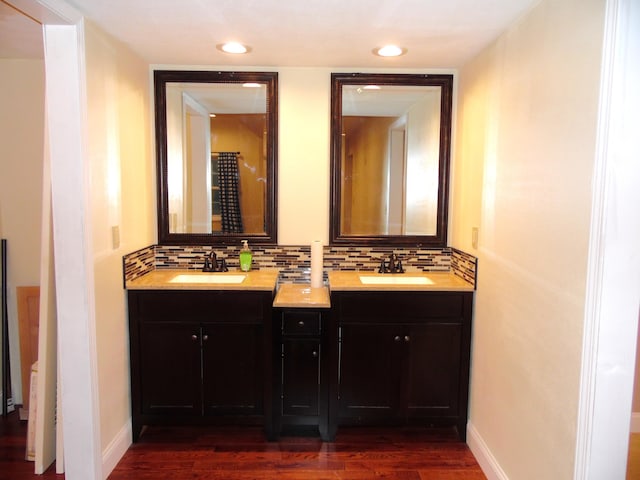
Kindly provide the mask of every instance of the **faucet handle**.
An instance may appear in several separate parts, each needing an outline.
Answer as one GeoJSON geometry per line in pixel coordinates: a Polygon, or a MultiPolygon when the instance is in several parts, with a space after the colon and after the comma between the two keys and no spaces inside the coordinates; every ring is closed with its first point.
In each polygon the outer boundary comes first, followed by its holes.
{"type": "Polygon", "coordinates": [[[202,271],[205,272],[211,271],[211,262],[209,257],[205,257],[202,271]]]}
{"type": "Polygon", "coordinates": [[[397,256],[396,254],[392,252],[389,256],[389,262],[388,271],[391,273],[395,273],[397,272],[396,267],[397,269],[397,256]]]}
{"type": "Polygon", "coordinates": [[[223,272],[228,272],[228,268],[226,264],[226,259],[224,258],[223,257],[220,261],[219,268],[218,266],[218,271],[223,272]]]}
{"type": "Polygon", "coordinates": [[[384,257],[380,259],[380,264],[378,269],[378,273],[385,273],[387,269],[384,257]]]}

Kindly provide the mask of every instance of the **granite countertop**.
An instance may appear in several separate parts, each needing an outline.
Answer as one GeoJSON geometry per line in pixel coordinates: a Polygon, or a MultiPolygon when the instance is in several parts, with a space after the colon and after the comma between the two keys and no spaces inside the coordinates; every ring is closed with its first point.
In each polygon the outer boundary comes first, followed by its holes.
{"type": "Polygon", "coordinates": [[[279,273],[277,269],[253,270],[245,273],[239,270],[232,270],[225,272],[208,273],[195,270],[184,270],[162,269],[150,272],[132,281],[127,281],[125,285],[126,289],[139,290],[260,290],[271,291],[275,290],[279,273]],[[230,282],[214,283],[206,281],[207,277],[212,275],[219,279],[228,276],[230,280],[240,275],[246,276],[240,283],[230,282]],[[180,275],[187,275],[198,281],[176,282],[171,280],[180,275]]]}
{"type": "MultiPolygon", "coordinates": [[[[312,288],[307,284],[279,284],[274,307],[317,308],[330,308],[329,290],[334,291],[474,291],[473,285],[452,273],[444,272],[389,274],[381,274],[373,272],[347,271],[329,271],[329,287],[312,288]],[[427,279],[425,284],[413,284],[414,279],[427,279]],[[367,277],[371,283],[363,283],[361,276],[367,277]]],[[[148,273],[132,281],[127,281],[125,287],[132,290],[256,290],[275,291],[278,284],[278,269],[254,270],[246,272],[235,270],[227,272],[206,273],[195,270],[160,269],[148,273]],[[229,282],[222,281],[208,282],[208,277],[213,275],[217,280],[229,276],[229,282]],[[191,280],[182,282],[174,279],[180,275],[188,275],[191,280]],[[239,276],[245,276],[240,283],[233,281],[239,276]]]]}
{"type": "Polygon", "coordinates": [[[330,301],[329,290],[327,287],[313,288],[308,284],[280,284],[272,307],[281,308],[285,307],[294,308],[330,308],[330,301]]]}
{"type": "Polygon", "coordinates": [[[462,278],[450,272],[429,272],[421,273],[383,274],[372,272],[350,271],[328,271],[330,290],[335,291],[474,291],[474,286],[462,278]],[[425,279],[433,283],[419,284],[408,284],[402,282],[411,282],[414,278],[425,279]],[[360,276],[371,277],[372,283],[366,284],[361,281],[360,276]]]}

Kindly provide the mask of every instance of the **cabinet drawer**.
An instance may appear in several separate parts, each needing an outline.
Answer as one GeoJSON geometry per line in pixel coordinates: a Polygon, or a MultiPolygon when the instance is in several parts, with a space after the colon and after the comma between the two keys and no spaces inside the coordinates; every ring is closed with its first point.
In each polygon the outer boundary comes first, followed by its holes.
{"type": "Polygon", "coordinates": [[[432,293],[418,292],[340,292],[336,297],[337,313],[341,323],[392,323],[399,320],[405,323],[431,321],[460,323],[464,317],[465,311],[465,293],[453,292],[436,292],[432,293]]]}
{"type": "Polygon", "coordinates": [[[262,323],[265,307],[270,305],[272,292],[220,291],[173,291],[129,291],[129,306],[130,314],[134,314],[142,321],[177,321],[188,320],[192,322],[233,323],[262,323]]]}
{"type": "Polygon", "coordinates": [[[321,322],[320,323],[321,313],[316,311],[311,311],[307,312],[298,310],[296,311],[286,311],[282,312],[282,333],[285,335],[316,335],[320,334],[321,322]]]}

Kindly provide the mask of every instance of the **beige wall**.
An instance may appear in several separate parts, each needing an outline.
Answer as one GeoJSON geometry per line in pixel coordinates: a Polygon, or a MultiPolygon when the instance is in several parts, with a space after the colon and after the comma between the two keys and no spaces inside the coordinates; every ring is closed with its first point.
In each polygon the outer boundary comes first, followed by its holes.
{"type": "Polygon", "coordinates": [[[478,255],[480,264],[475,310],[470,411],[470,438],[482,440],[508,478],[521,480],[546,478],[573,479],[578,405],[587,257],[590,226],[591,193],[603,28],[604,2],[596,0],[544,0],[460,71],[454,170],[453,209],[451,244],[478,255]],[[471,228],[478,226],[481,234],[478,251],[471,248],[471,228]]]}
{"type": "MultiPolygon", "coordinates": [[[[379,68],[375,69],[290,67],[272,69],[278,71],[279,81],[278,192],[278,243],[285,245],[305,245],[316,239],[328,243],[330,198],[329,192],[330,158],[330,92],[332,72],[411,73],[455,73],[450,69],[437,71],[429,70],[379,68]]],[[[245,67],[246,70],[269,70],[262,67],[245,67]]]]}
{"type": "Polygon", "coordinates": [[[278,243],[285,245],[297,245],[310,244],[314,239],[328,243],[329,209],[329,180],[330,68],[287,68],[278,70],[279,96],[278,209],[278,243]]]}
{"type": "Polygon", "coordinates": [[[7,288],[8,292],[8,311],[11,347],[10,354],[13,399],[16,404],[22,404],[16,290],[16,286],[40,285],[40,257],[42,193],[42,176],[44,133],[44,64],[42,60],[28,60],[0,59],[0,145],[2,149],[0,153],[0,238],[7,238],[8,266],[7,288]]]}
{"type": "Polygon", "coordinates": [[[150,99],[148,66],[132,54],[124,47],[108,37],[91,24],[87,24],[85,33],[88,109],[88,149],[90,177],[91,229],[94,276],[96,337],[102,448],[103,453],[110,443],[129,427],[130,411],[129,382],[128,322],[126,317],[125,292],[122,286],[122,255],[155,242],[155,196],[150,141],[150,99]],[[112,238],[112,227],[119,227],[121,244],[115,245],[112,238]]]}

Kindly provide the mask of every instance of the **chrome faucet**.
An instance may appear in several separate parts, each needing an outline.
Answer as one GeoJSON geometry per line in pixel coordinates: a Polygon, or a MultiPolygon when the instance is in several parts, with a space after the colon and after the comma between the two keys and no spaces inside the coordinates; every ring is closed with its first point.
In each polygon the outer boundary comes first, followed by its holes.
{"type": "Polygon", "coordinates": [[[207,256],[205,256],[203,269],[201,270],[204,272],[227,272],[228,270],[225,259],[217,260],[217,256],[215,252],[211,251],[207,256]]]}
{"type": "Polygon", "coordinates": [[[405,273],[400,259],[396,254],[392,252],[389,256],[388,262],[383,258],[381,261],[378,271],[378,273],[405,273]]]}

